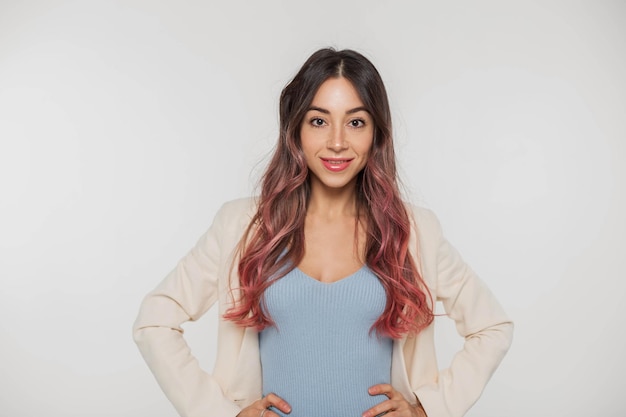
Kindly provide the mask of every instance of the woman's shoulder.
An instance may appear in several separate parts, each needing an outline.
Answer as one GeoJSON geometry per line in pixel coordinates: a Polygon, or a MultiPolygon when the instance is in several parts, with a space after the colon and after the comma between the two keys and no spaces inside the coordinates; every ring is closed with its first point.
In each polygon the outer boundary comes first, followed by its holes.
{"type": "Polygon", "coordinates": [[[231,200],[224,203],[220,208],[220,212],[233,213],[240,213],[253,212],[256,210],[257,202],[257,197],[245,197],[231,200]]]}
{"type": "Polygon", "coordinates": [[[439,229],[440,227],[439,221],[437,217],[434,212],[430,209],[410,202],[404,202],[407,211],[409,215],[417,227],[418,229],[429,228],[434,228],[439,229]]]}
{"type": "Polygon", "coordinates": [[[217,212],[214,219],[214,225],[225,227],[232,227],[241,228],[248,225],[256,212],[257,200],[255,197],[245,197],[224,202],[217,212]]]}

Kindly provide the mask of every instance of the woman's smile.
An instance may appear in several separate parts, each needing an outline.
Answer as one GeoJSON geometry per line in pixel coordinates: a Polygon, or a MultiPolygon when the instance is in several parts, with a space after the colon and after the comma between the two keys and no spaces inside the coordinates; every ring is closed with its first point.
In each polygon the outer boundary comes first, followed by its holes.
{"type": "Polygon", "coordinates": [[[336,172],[340,172],[346,169],[350,164],[354,158],[320,158],[323,164],[329,171],[336,172]]]}

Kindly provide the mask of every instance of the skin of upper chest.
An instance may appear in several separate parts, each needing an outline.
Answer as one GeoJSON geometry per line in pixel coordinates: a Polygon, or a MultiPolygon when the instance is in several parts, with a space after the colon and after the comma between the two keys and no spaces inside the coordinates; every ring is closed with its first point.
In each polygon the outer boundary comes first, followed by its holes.
{"type": "Polygon", "coordinates": [[[352,274],[362,267],[364,260],[365,233],[363,232],[362,227],[358,227],[359,233],[355,236],[356,223],[353,216],[342,216],[331,220],[313,216],[307,216],[305,223],[305,254],[298,267],[306,274],[322,282],[335,282],[352,274]]]}

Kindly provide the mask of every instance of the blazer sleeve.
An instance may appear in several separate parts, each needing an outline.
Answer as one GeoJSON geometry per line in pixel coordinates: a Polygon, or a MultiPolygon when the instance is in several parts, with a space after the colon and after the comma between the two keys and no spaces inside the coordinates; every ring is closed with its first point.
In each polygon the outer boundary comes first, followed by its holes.
{"type": "Polygon", "coordinates": [[[192,354],[183,336],[182,323],[199,319],[217,300],[221,257],[220,238],[224,232],[225,210],[222,206],[208,231],[201,237],[195,246],[177,265],[156,288],[144,298],[133,328],[134,339],[160,387],[182,417],[235,416],[240,412],[240,408],[226,398],[217,380],[201,369],[197,360],[192,354]]]}
{"type": "Polygon", "coordinates": [[[436,382],[420,387],[414,392],[430,417],[462,417],[476,401],[512,343],[513,325],[492,293],[463,260],[459,254],[444,237],[438,220],[430,211],[426,211],[425,238],[429,242],[422,242],[422,247],[427,252],[422,255],[430,261],[430,274],[435,276],[434,285],[436,300],[442,302],[447,316],[455,321],[457,331],[464,339],[464,346],[453,358],[448,369],[440,370],[436,382]]]}

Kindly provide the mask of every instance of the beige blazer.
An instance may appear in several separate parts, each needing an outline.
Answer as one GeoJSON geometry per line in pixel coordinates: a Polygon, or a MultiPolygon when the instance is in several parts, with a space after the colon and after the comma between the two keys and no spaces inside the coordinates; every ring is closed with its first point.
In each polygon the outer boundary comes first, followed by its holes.
{"type": "MultiPolygon", "coordinates": [[[[199,318],[217,301],[221,316],[231,304],[228,279],[236,284],[238,278],[231,268],[235,249],[255,210],[255,199],[242,199],[227,203],[218,212],[211,227],[176,267],[143,301],[133,329],[135,341],[162,389],[181,415],[185,417],[235,417],[241,409],[262,396],[261,371],[257,332],[249,328],[242,328],[220,318],[218,322],[217,356],[214,371],[210,374],[200,368],[184,339],[181,323],[199,318]]],[[[460,417],[473,405],[510,346],[513,326],[492,294],[444,238],[437,218],[427,209],[408,206],[413,218],[411,246],[423,277],[436,301],[441,301],[448,316],[455,321],[458,332],[465,340],[463,349],[458,352],[447,369],[440,370],[436,360],[433,324],[416,336],[395,341],[392,360],[392,385],[413,403],[418,397],[429,417],[460,417]]]]}

